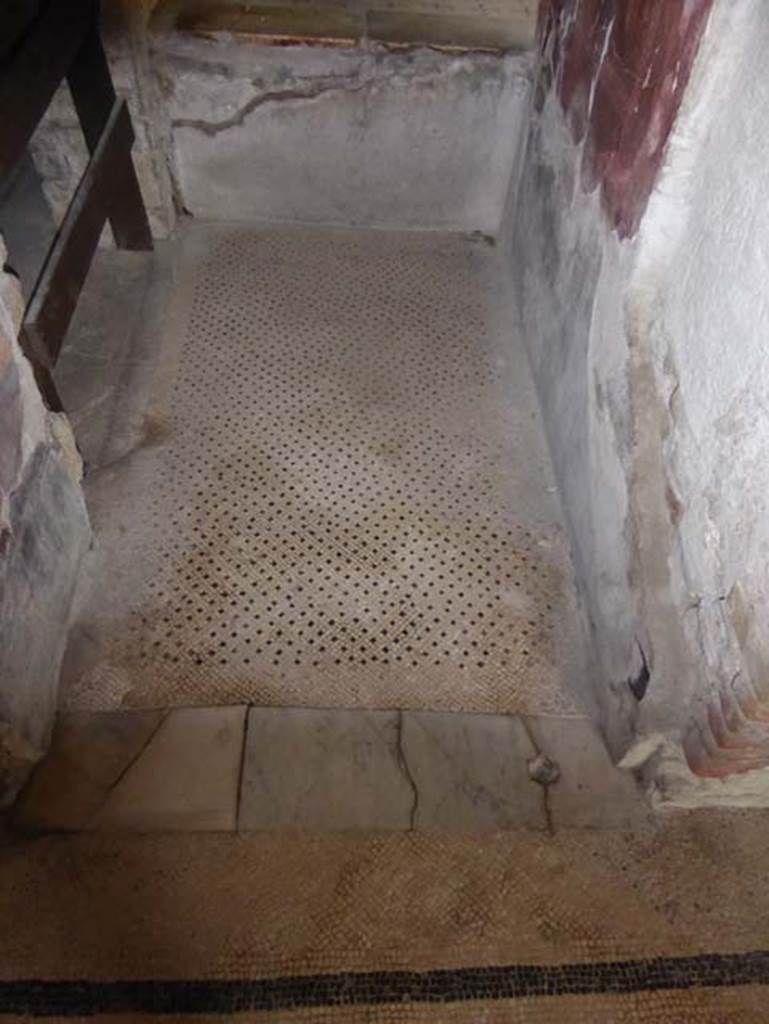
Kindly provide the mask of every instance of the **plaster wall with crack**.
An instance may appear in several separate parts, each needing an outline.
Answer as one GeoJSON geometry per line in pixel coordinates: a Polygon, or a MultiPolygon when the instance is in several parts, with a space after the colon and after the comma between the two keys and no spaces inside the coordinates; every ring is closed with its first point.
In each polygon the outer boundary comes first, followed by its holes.
{"type": "MultiPolygon", "coordinates": [[[[116,88],[128,101],[136,135],[133,157],[155,237],[168,236],[181,213],[211,220],[245,220],[416,228],[444,228],[496,234],[524,146],[532,61],[526,53],[441,52],[427,48],[394,50],[371,44],[351,48],[305,45],[272,46],[224,33],[197,35],[151,22],[149,5],[115,0],[103,8],[102,33],[116,88]]],[[[67,88],[62,85],[33,139],[30,149],[56,222],[60,222],[89,157],[67,88]]]]}
{"type": "Polygon", "coordinates": [[[204,219],[247,220],[369,226],[445,228],[497,233],[511,179],[525,135],[530,62],[525,55],[447,54],[429,50],[341,49],[303,46],[271,47],[226,38],[202,39],[175,33],[153,37],[154,64],[165,98],[180,193],[187,211],[204,219]]]}

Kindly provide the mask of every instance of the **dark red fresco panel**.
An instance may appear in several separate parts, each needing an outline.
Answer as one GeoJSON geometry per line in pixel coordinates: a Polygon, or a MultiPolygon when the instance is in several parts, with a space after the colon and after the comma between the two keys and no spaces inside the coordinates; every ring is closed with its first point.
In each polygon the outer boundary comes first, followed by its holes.
{"type": "Polygon", "coordinates": [[[539,39],[575,141],[584,141],[582,178],[585,189],[601,188],[603,204],[613,225],[624,238],[636,232],[661,166],[668,141],[712,5],[712,0],[542,0],[539,15],[539,39]]]}

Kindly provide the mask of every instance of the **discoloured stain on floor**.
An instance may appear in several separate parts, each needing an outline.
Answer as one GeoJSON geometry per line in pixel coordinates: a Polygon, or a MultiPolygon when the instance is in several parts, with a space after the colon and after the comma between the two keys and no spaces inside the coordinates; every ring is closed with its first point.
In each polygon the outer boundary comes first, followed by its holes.
{"type": "Polygon", "coordinates": [[[566,681],[576,645],[571,570],[526,361],[504,304],[495,250],[462,235],[202,227],[187,232],[157,378],[142,421],[163,423],[163,432],[125,463],[97,476],[90,493],[98,540],[91,581],[73,633],[64,676],[64,705],[71,708],[247,703],[257,704],[434,709],[569,714],[577,711],[566,681]]]}

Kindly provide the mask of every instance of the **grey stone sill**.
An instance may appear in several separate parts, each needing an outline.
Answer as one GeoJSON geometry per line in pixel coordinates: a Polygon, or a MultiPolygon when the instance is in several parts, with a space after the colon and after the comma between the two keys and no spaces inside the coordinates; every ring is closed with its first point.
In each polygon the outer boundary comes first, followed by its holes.
{"type": "Polygon", "coordinates": [[[533,718],[461,713],[289,708],[247,708],[243,706],[60,714],[49,755],[36,771],[13,810],[12,825],[23,832],[92,831],[164,832],[231,831],[396,831],[482,833],[519,829],[599,828],[636,829],[649,821],[648,809],[631,777],[615,769],[590,723],[581,718],[533,718]],[[558,764],[558,780],[545,786],[533,779],[532,765],[541,752],[558,764]]]}

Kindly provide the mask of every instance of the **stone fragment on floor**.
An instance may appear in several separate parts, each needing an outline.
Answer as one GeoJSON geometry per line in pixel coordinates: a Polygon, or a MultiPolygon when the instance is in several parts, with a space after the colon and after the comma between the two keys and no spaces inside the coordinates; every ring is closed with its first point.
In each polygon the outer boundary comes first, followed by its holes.
{"type": "Polygon", "coordinates": [[[416,796],[411,827],[424,831],[469,832],[499,831],[517,827],[543,828],[545,824],[541,789],[528,778],[527,760],[537,754],[519,718],[510,716],[429,712],[403,712],[402,756],[414,783],[416,796]]]}
{"type": "Polygon", "coordinates": [[[547,788],[549,809],[554,828],[639,829],[648,823],[649,808],[631,772],[622,772],[612,763],[602,739],[592,722],[585,718],[571,717],[532,716],[524,719],[529,736],[538,749],[559,766],[559,780],[547,788]]]}

